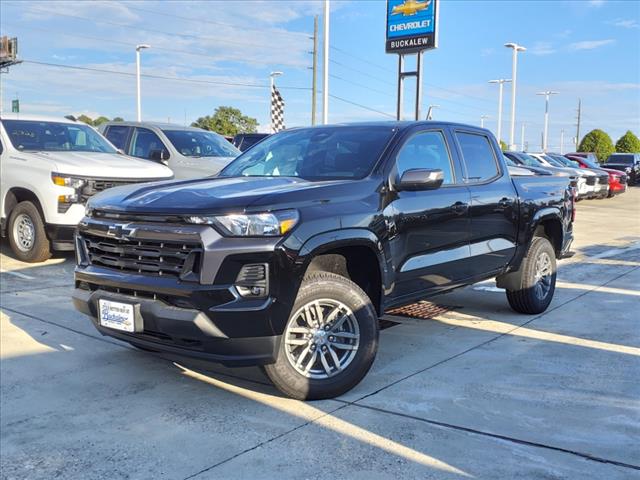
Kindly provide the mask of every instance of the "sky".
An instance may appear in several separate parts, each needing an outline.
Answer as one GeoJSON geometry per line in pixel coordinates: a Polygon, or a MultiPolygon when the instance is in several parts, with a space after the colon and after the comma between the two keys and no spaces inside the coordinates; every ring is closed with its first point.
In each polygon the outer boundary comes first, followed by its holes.
{"type": "MultiPolygon", "coordinates": [[[[269,129],[269,72],[283,71],[277,82],[286,103],[285,118],[288,127],[311,124],[312,42],[314,15],[320,15],[320,50],[322,45],[322,0],[150,1],[32,1],[1,0],[0,5],[0,34],[18,37],[21,62],[2,75],[4,109],[8,111],[12,99],[20,98],[21,112],[59,116],[71,114],[135,119],[135,45],[146,43],[152,47],[142,52],[142,120],[165,121],[183,124],[212,113],[217,106],[230,105],[259,120],[261,130],[269,129]]],[[[496,132],[498,109],[498,87],[488,80],[511,77],[511,51],[502,45],[513,41],[528,48],[519,56],[515,142],[520,143],[521,125],[525,123],[525,141],[532,152],[540,149],[545,103],[536,93],[547,90],[560,92],[550,99],[549,146],[558,151],[564,129],[564,151],[572,151],[578,100],[582,99],[582,135],[593,128],[603,128],[615,141],[628,129],[640,134],[640,2],[604,0],[564,1],[486,1],[440,0],[439,48],[423,53],[423,117],[429,105],[438,105],[432,118],[479,125],[481,117],[486,115],[484,126],[496,132]]],[[[398,56],[384,53],[386,1],[331,0],[329,66],[329,123],[395,119],[398,56]]],[[[510,124],[510,86],[506,84],[503,114],[503,138],[508,140],[510,124]]],[[[408,119],[413,111],[415,82],[406,80],[404,111],[408,119]]],[[[322,51],[318,52],[318,119],[321,120],[322,51]]]]}

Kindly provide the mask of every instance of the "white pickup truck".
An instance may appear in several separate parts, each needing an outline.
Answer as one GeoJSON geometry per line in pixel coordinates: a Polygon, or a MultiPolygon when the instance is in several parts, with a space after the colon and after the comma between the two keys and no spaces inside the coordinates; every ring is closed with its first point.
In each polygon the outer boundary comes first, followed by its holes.
{"type": "Polygon", "coordinates": [[[7,236],[12,250],[17,258],[26,262],[38,262],[49,258],[52,250],[74,250],[73,237],[75,228],[84,215],[84,204],[92,195],[111,187],[127,184],[171,179],[173,175],[170,169],[162,165],[135,159],[119,154],[116,148],[90,126],[75,120],[17,114],[3,114],[0,123],[0,228],[3,237],[7,236]]]}

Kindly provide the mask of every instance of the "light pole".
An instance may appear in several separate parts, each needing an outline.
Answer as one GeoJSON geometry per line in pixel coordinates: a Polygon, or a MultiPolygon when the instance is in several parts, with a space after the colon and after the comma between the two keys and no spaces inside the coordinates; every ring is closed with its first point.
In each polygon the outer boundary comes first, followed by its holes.
{"type": "Polygon", "coordinates": [[[522,122],[521,127],[521,150],[524,151],[525,151],[525,129],[526,123],[524,122],[522,122]]]}
{"type": "Polygon", "coordinates": [[[543,152],[547,152],[548,140],[548,128],[549,106],[549,99],[551,95],[558,94],[560,92],[550,91],[545,91],[543,92],[538,92],[537,95],[545,96],[545,109],[544,126],[542,146],[543,152]]]}
{"type": "Polygon", "coordinates": [[[272,110],[273,106],[272,104],[273,100],[274,78],[283,75],[283,72],[279,71],[271,72],[269,76],[270,80],[269,106],[270,129],[271,133],[276,133],[274,129],[272,110]]]}
{"type": "Polygon", "coordinates": [[[487,115],[481,115],[480,120],[480,124],[481,128],[484,128],[484,120],[490,117],[487,115]]]}
{"type": "Polygon", "coordinates": [[[502,130],[502,122],[503,100],[503,91],[504,83],[508,83],[511,82],[511,79],[497,79],[489,81],[489,83],[496,84],[500,85],[499,86],[498,114],[497,121],[498,122],[497,129],[497,137],[499,142],[503,139],[501,138],[502,130]]]}
{"type": "Polygon", "coordinates": [[[328,109],[329,87],[329,24],[330,4],[329,0],[325,0],[324,5],[324,17],[323,60],[323,124],[328,124],[328,109]]]}
{"type": "Polygon", "coordinates": [[[517,56],[519,51],[526,51],[526,48],[516,43],[506,43],[504,46],[513,50],[512,57],[512,79],[511,112],[511,123],[510,130],[509,149],[516,149],[515,140],[515,114],[516,98],[517,76],[517,56]]]}
{"type": "Polygon", "coordinates": [[[427,114],[426,119],[427,120],[432,120],[433,114],[433,110],[440,107],[439,105],[429,105],[427,114]]]}
{"type": "Polygon", "coordinates": [[[140,122],[141,120],[141,95],[140,72],[140,52],[141,50],[150,48],[150,45],[145,44],[141,44],[136,46],[136,81],[137,103],[137,121],[140,122]]]}

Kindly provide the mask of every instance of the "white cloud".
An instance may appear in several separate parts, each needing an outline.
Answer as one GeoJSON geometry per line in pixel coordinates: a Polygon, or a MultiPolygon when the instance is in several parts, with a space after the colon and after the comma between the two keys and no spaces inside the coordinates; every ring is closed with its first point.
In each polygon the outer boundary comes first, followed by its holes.
{"type": "Polygon", "coordinates": [[[595,40],[583,41],[572,43],[568,46],[569,51],[591,50],[615,43],[615,39],[606,39],[604,40],[595,40]]]}
{"type": "Polygon", "coordinates": [[[590,6],[598,8],[599,7],[603,6],[605,2],[605,0],[589,0],[589,2],[588,2],[590,6]]]}
{"type": "Polygon", "coordinates": [[[614,26],[615,26],[628,29],[639,28],[640,28],[640,24],[638,24],[637,20],[633,19],[618,19],[616,20],[608,23],[614,26]]]}
{"type": "Polygon", "coordinates": [[[493,48],[482,48],[480,54],[482,57],[486,57],[491,55],[495,53],[495,49],[493,48]]]}
{"type": "Polygon", "coordinates": [[[551,42],[547,42],[539,41],[534,44],[529,50],[531,54],[540,56],[554,54],[556,51],[551,42]]]}

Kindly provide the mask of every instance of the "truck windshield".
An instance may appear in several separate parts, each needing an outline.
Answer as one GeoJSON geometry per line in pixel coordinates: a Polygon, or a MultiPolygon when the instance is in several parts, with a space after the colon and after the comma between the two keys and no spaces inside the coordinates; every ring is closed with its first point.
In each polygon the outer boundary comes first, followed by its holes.
{"type": "Polygon", "coordinates": [[[79,123],[50,122],[46,121],[2,120],[3,125],[14,147],[22,151],[66,151],[112,153],[116,153],[116,149],[98,133],[89,126],[79,123]]]}
{"type": "Polygon", "coordinates": [[[632,154],[621,154],[617,155],[612,155],[608,158],[607,163],[612,163],[627,164],[632,165],[634,162],[634,155],[632,154]]]}
{"type": "Polygon", "coordinates": [[[176,130],[163,130],[164,133],[176,149],[183,155],[189,157],[237,157],[241,152],[223,137],[213,133],[204,131],[176,130]]]}
{"type": "Polygon", "coordinates": [[[525,153],[518,152],[513,154],[521,163],[521,164],[532,167],[539,167],[541,166],[541,162],[525,153]]]}
{"type": "Polygon", "coordinates": [[[231,163],[221,172],[219,176],[289,176],[303,178],[307,180],[350,179],[364,178],[370,173],[395,131],[392,126],[336,126],[332,127],[309,128],[282,132],[267,138],[243,154],[231,163]]]}

